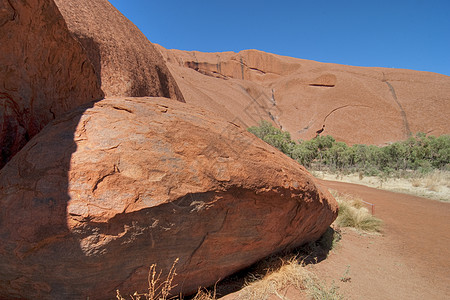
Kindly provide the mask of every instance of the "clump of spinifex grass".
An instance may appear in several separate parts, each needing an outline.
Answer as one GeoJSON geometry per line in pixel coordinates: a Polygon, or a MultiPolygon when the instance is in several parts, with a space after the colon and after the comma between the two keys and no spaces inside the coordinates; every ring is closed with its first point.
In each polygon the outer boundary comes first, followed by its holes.
{"type": "Polygon", "coordinates": [[[339,213],[337,218],[335,224],[340,227],[351,227],[361,231],[368,232],[381,232],[382,221],[372,215],[366,207],[364,207],[363,202],[358,198],[348,195],[342,195],[335,191],[331,191],[331,192],[337,201],[339,205],[339,213]]]}

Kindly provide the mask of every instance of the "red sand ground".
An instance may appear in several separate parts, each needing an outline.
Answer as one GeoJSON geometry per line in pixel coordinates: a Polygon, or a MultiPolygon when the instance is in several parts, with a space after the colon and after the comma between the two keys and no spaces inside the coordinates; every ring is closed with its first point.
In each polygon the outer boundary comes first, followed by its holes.
{"type": "Polygon", "coordinates": [[[342,293],[352,299],[450,299],[450,293],[450,204],[404,194],[390,192],[353,184],[327,181],[320,181],[325,187],[356,196],[375,204],[375,215],[384,221],[383,232],[382,236],[372,235],[361,235],[352,230],[345,230],[341,241],[336,249],[332,251],[328,258],[314,267],[319,277],[325,279],[329,282],[335,281],[342,293]],[[340,280],[348,267],[350,280],[344,283],[340,280]]]}
{"type": "MultiPolygon", "coordinates": [[[[345,299],[450,299],[450,204],[404,194],[390,192],[353,184],[319,180],[320,184],[329,189],[334,189],[341,193],[353,195],[371,203],[375,204],[375,215],[384,222],[382,235],[374,235],[362,234],[350,229],[342,229],[342,239],[330,253],[328,258],[317,264],[308,266],[322,279],[327,282],[328,286],[335,284],[345,299]]],[[[308,299],[300,292],[290,288],[283,294],[288,300],[308,299]]],[[[233,299],[234,295],[228,295],[227,299],[233,299]]],[[[274,296],[269,299],[280,299],[274,296]]]]}

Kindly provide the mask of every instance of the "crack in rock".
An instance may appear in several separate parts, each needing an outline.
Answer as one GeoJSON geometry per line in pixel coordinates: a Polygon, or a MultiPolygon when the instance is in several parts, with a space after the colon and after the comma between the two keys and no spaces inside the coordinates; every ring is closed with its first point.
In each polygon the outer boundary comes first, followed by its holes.
{"type": "Polygon", "coordinates": [[[360,107],[371,108],[370,106],[364,105],[352,104],[348,104],[346,105],[340,106],[336,108],[335,108],[328,113],[325,117],[323,121],[322,128],[316,131],[316,137],[317,137],[324,131],[326,119],[332,114],[337,111],[345,108],[352,107],[360,107]]]}
{"type": "Polygon", "coordinates": [[[187,261],[187,265],[190,265],[193,257],[198,252],[201,247],[205,242],[207,239],[209,235],[219,232],[222,230],[226,222],[227,217],[229,212],[228,208],[226,211],[223,219],[220,226],[217,230],[207,232],[202,239],[198,245],[192,252],[187,261]]]}
{"type": "Polygon", "coordinates": [[[6,7],[2,9],[1,13],[3,14],[0,17],[0,26],[2,26],[8,22],[8,21],[12,21],[16,20],[18,14],[17,11],[13,5],[12,6],[11,0],[6,0],[7,4],[9,5],[12,10],[12,15],[13,16],[9,17],[9,11],[6,7]],[[6,12],[6,16],[5,14],[6,12]]]}
{"type": "Polygon", "coordinates": [[[113,175],[117,173],[120,173],[120,171],[116,165],[114,165],[114,169],[110,172],[107,174],[100,176],[96,181],[92,189],[92,193],[94,193],[98,187],[98,185],[102,182],[108,177],[113,175]]]}
{"type": "Polygon", "coordinates": [[[406,113],[403,108],[400,102],[399,101],[394,88],[390,82],[389,82],[385,79],[381,80],[386,83],[389,88],[390,91],[393,99],[399,108],[402,118],[405,132],[407,138],[411,136],[411,132],[410,129],[409,124],[406,113]]]}

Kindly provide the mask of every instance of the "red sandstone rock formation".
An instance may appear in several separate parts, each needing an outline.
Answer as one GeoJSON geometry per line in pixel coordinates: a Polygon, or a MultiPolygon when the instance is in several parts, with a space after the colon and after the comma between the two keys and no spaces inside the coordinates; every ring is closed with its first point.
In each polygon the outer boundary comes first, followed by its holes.
{"type": "Polygon", "coordinates": [[[148,96],[158,96],[176,99],[183,102],[183,97],[175,81],[167,68],[161,55],[139,29],[116,9],[106,0],[54,0],[65,19],[70,30],[81,43],[86,50],[90,59],[93,64],[101,82],[102,89],[107,96],[133,96],[137,97],[148,96]]]}
{"type": "Polygon", "coordinates": [[[174,292],[195,292],[198,286],[208,285],[272,253],[317,239],[336,217],[337,207],[332,197],[319,189],[305,169],[283,154],[255,137],[238,125],[218,118],[203,109],[163,98],[127,98],[99,100],[92,108],[82,107],[63,116],[45,128],[22,149],[0,172],[0,297],[51,299],[112,299],[117,287],[125,294],[146,290],[148,267],[155,262],[159,268],[168,271],[174,260],[179,258],[174,292]]]}
{"type": "Polygon", "coordinates": [[[356,67],[317,62],[280,56],[249,49],[241,52],[208,53],[167,50],[158,45],[187,102],[199,105],[216,113],[245,127],[256,125],[261,119],[270,120],[283,129],[290,132],[293,138],[310,139],[326,124],[323,135],[331,135],[338,140],[349,143],[382,144],[405,139],[411,134],[423,132],[435,135],[448,134],[450,130],[448,119],[450,112],[450,77],[434,73],[395,69],[356,67]]]}
{"type": "Polygon", "coordinates": [[[31,1],[14,1],[0,0],[0,168],[51,120],[65,112],[80,105],[103,97],[93,68],[80,44],[73,38],[57,8],[52,1],[37,0],[31,1]]]}

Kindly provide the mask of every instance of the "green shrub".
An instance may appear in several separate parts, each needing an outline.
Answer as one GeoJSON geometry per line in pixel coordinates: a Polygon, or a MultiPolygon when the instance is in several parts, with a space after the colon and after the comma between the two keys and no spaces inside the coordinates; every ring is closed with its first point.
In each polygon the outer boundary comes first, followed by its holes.
{"type": "Polygon", "coordinates": [[[259,125],[251,127],[247,130],[308,168],[324,168],[345,173],[352,172],[358,172],[367,176],[388,176],[398,174],[407,170],[416,170],[426,173],[436,169],[450,170],[450,135],[443,135],[438,137],[428,136],[423,133],[418,133],[404,141],[399,141],[383,147],[356,144],[352,146],[336,141],[332,136],[319,136],[313,139],[305,141],[301,140],[297,142],[293,141],[289,133],[276,128],[270,122],[261,121],[259,125]]]}

